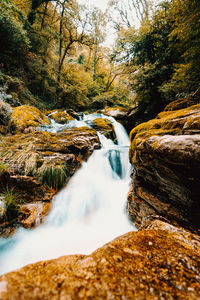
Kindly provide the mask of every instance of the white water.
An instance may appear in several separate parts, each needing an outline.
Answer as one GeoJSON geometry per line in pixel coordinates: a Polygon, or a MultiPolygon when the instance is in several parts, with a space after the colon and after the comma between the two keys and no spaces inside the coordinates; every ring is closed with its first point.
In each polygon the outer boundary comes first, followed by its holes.
{"type": "MultiPolygon", "coordinates": [[[[127,194],[129,188],[130,170],[130,165],[128,161],[128,155],[129,139],[122,125],[116,122],[113,118],[109,118],[114,126],[118,142],[117,146],[110,140],[99,134],[100,140],[103,147],[99,150],[95,150],[87,162],[83,163],[82,167],[71,179],[67,186],[61,190],[55,198],[51,211],[47,219],[46,223],[33,230],[20,229],[11,239],[0,239],[0,274],[2,274],[36,261],[54,258],[64,255],[71,254],[88,254],[112,239],[130,230],[135,230],[135,227],[131,226],[125,212],[125,206],[127,194]]],[[[94,118],[106,116],[97,114],[85,116],[83,121],[76,121],[76,126],[90,126],[91,122],[94,118]]],[[[60,125],[52,122],[52,126],[44,129],[53,132],[55,132],[59,126],[59,131],[66,129],[66,125],[60,125]]]]}

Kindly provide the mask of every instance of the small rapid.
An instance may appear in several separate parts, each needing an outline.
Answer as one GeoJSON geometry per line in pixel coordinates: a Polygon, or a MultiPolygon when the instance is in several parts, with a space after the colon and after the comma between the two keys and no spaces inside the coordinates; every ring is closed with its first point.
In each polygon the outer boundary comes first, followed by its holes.
{"type": "Polygon", "coordinates": [[[118,236],[132,230],[137,230],[134,226],[129,223],[125,210],[126,201],[129,185],[131,168],[128,159],[129,138],[123,126],[110,117],[105,116],[101,114],[84,115],[82,120],[71,121],[67,124],[61,125],[52,120],[50,126],[43,127],[42,129],[50,132],[56,132],[65,130],[71,127],[90,126],[92,121],[96,118],[108,118],[113,124],[117,139],[117,146],[113,141],[98,133],[102,146],[100,150],[95,150],[91,156],[73,176],[67,185],[58,193],[54,199],[51,211],[46,219],[46,222],[33,230],[19,229],[15,235],[9,239],[0,239],[0,274],[8,272],[34,262],[58,257],[63,255],[74,254],[88,254],[109,241],[118,236]]]}

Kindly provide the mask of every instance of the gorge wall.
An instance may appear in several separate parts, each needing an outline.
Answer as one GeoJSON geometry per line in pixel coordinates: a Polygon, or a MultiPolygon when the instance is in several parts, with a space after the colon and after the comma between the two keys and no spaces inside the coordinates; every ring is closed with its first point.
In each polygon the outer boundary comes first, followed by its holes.
{"type": "Polygon", "coordinates": [[[133,166],[132,186],[128,198],[129,213],[139,226],[144,218],[150,215],[158,216],[162,216],[169,220],[184,224],[193,225],[199,228],[200,222],[200,192],[199,188],[200,184],[200,106],[199,104],[176,110],[176,103],[173,107],[172,103],[165,111],[161,113],[154,119],[148,122],[141,124],[132,130],[131,135],[130,160],[133,166]],[[173,108],[174,110],[168,110],[173,108]]]}

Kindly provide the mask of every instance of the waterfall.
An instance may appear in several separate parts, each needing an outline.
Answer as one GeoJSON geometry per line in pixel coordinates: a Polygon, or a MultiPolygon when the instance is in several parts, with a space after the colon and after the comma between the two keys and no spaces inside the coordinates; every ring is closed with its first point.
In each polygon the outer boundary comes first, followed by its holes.
{"type": "MultiPolygon", "coordinates": [[[[33,230],[19,229],[15,235],[9,239],[0,239],[0,274],[2,274],[36,261],[54,258],[64,255],[73,254],[88,254],[109,241],[118,236],[131,230],[137,230],[129,222],[125,212],[125,206],[129,185],[131,167],[128,160],[129,139],[124,127],[112,118],[98,114],[90,115],[84,116],[83,120],[74,122],[73,126],[90,126],[92,120],[98,117],[108,118],[113,124],[117,138],[117,145],[99,133],[102,148],[94,151],[91,156],[73,176],[66,187],[59,192],[54,199],[51,211],[44,224],[33,230]]],[[[59,125],[52,121],[51,125],[42,129],[52,132],[58,131],[66,129],[66,125],[59,125]]]]}

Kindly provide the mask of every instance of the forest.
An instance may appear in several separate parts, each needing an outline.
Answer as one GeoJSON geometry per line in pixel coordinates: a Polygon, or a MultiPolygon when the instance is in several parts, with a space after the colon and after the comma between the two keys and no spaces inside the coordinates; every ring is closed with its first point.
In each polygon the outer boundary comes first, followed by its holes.
{"type": "Polygon", "coordinates": [[[29,104],[50,109],[59,108],[72,108],[76,110],[89,111],[100,109],[106,106],[113,106],[136,107],[145,119],[154,116],[164,108],[169,101],[184,97],[198,89],[199,85],[199,74],[200,58],[199,54],[200,34],[200,4],[198,0],[174,0],[162,1],[157,4],[150,0],[134,1],[109,1],[107,10],[103,12],[99,8],[81,5],[75,0],[60,0],[54,1],[30,0],[26,1],[16,0],[5,0],[0,2],[0,37],[1,41],[0,50],[0,78],[1,94],[6,100],[8,94],[8,101],[13,105],[29,104]],[[105,42],[107,33],[114,30],[116,39],[113,45],[107,46],[105,42]]]}

